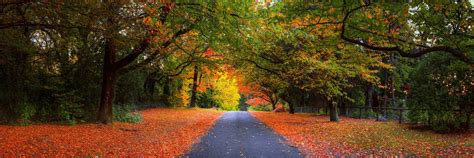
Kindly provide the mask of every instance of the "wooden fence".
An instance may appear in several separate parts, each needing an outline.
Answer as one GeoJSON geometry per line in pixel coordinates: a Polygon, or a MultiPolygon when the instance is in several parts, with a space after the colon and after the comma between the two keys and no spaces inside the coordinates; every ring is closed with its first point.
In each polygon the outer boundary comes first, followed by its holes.
{"type": "MultiPolygon", "coordinates": [[[[338,107],[338,113],[341,114],[350,115],[354,118],[354,113],[359,116],[355,116],[357,118],[362,118],[362,114],[365,113],[370,110],[375,113],[376,120],[379,120],[381,115],[382,116],[386,117],[388,113],[390,115],[395,115],[399,123],[403,123],[404,121],[405,113],[409,111],[427,111],[428,109],[414,109],[406,108],[384,107],[338,107]],[[341,110],[346,110],[342,112],[341,111],[341,110]],[[351,109],[353,110],[348,110],[351,109]]],[[[329,113],[329,110],[327,106],[322,107],[312,106],[306,106],[302,107],[295,107],[295,113],[321,113],[322,110],[323,112],[324,113],[329,113]]],[[[461,112],[461,110],[459,109],[440,109],[438,110],[450,111],[461,112]]],[[[387,118],[387,120],[389,119],[391,120],[395,120],[392,118],[387,118]]],[[[472,110],[469,112],[472,113],[472,110]]]]}

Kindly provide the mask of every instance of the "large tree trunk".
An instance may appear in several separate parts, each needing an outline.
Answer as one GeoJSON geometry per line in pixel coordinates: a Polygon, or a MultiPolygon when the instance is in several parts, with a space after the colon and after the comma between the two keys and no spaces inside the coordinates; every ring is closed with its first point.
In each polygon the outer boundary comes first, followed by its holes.
{"type": "Polygon", "coordinates": [[[97,117],[98,122],[105,124],[111,123],[113,118],[112,107],[113,100],[114,94],[114,89],[116,78],[116,74],[117,74],[116,70],[114,66],[116,50],[115,41],[112,39],[110,39],[106,41],[106,45],[104,57],[103,76],[101,96],[100,101],[100,105],[98,115],[98,119],[97,117]]]}
{"type": "Polygon", "coordinates": [[[289,96],[288,96],[289,94],[288,93],[284,93],[283,95],[282,93],[281,99],[287,103],[289,107],[289,113],[292,114],[294,113],[294,109],[292,103],[293,105],[293,103],[289,96]]]}
{"type": "Polygon", "coordinates": [[[98,122],[105,124],[111,123],[113,118],[112,107],[113,100],[114,94],[114,87],[116,78],[115,73],[116,72],[104,72],[103,75],[102,91],[101,94],[100,104],[98,116],[98,122]]]}
{"type": "Polygon", "coordinates": [[[294,107],[293,103],[290,103],[289,106],[289,112],[290,114],[294,114],[294,107]]]}
{"type": "Polygon", "coordinates": [[[292,85],[289,88],[289,89],[288,93],[290,102],[289,105],[289,112],[290,114],[294,114],[295,110],[294,112],[294,106],[298,104],[299,104],[298,99],[300,97],[297,97],[301,94],[301,90],[298,88],[292,85]]]}
{"type": "Polygon", "coordinates": [[[330,116],[330,121],[333,122],[338,122],[339,120],[337,109],[337,103],[333,102],[329,105],[330,107],[330,112],[329,110],[330,116]]]}
{"type": "Polygon", "coordinates": [[[196,64],[194,67],[194,68],[193,84],[192,85],[192,93],[190,103],[190,107],[194,107],[196,106],[196,102],[197,96],[196,97],[198,82],[198,68],[196,64]]]}

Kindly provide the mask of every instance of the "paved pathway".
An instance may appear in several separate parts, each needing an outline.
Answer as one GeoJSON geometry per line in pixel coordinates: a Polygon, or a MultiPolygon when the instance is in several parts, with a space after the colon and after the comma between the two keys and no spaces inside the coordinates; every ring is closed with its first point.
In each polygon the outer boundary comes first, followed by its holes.
{"type": "Polygon", "coordinates": [[[203,137],[199,143],[194,145],[190,152],[185,157],[221,158],[234,157],[247,157],[251,158],[258,157],[278,158],[280,157],[284,158],[303,157],[297,149],[286,144],[284,138],[274,132],[247,112],[235,111],[237,112],[226,112],[217,122],[207,135],[203,137]]]}

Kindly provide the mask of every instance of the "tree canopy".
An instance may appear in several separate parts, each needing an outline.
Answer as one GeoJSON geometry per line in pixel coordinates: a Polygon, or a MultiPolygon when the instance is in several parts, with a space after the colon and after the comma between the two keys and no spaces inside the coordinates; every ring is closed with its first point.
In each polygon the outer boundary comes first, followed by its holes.
{"type": "Polygon", "coordinates": [[[0,79],[5,82],[0,83],[0,119],[11,122],[35,120],[54,121],[95,121],[107,124],[114,120],[114,109],[123,109],[130,104],[143,108],[150,105],[200,107],[219,107],[226,110],[237,110],[239,102],[251,98],[262,98],[275,109],[278,103],[288,108],[290,113],[294,113],[294,107],[306,105],[328,107],[332,121],[337,121],[338,112],[342,107],[357,106],[375,110],[392,107],[406,107],[433,110],[410,111],[410,119],[433,125],[442,125],[448,127],[469,126],[473,103],[472,99],[474,51],[473,5],[468,1],[442,1],[430,3],[419,1],[405,3],[397,2],[348,1],[344,0],[331,2],[231,2],[221,1],[199,2],[175,1],[115,1],[70,3],[59,1],[22,1],[0,4],[1,17],[0,22],[0,79]],[[244,85],[255,85],[251,89],[255,93],[239,95],[244,85]],[[453,119],[461,113],[461,118],[453,119]]]}

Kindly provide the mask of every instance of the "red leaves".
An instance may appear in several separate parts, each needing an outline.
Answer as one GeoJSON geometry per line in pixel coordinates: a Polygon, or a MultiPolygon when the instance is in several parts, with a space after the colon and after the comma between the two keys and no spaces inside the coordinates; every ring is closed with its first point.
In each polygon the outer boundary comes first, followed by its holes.
{"type": "Polygon", "coordinates": [[[427,156],[445,156],[456,155],[469,157],[474,155],[474,140],[473,133],[459,134],[438,134],[428,131],[419,131],[410,129],[405,125],[401,125],[394,122],[377,122],[369,120],[347,118],[343,117],[339,123],[329,122],[328,116],[318,116],[303,114],[272,113],[262,112],[252,112],[253,115],[280,134],[286,137],[292,145],[296,146],[310,157],[321,156],[340,156],[344,155],[359,156],[408,156],[412,155],[427,156]]]}
{"type": "Polygon", "coordinates": [[[143,111],[144,121],[138,124],[116,123],[110,126],[91,124],[83,124],[75,126],[49,125],[13,126],[0,126],[0,157],[15,157],[23,155],[30,157],[37,157],[41,156],[54,157],[89,156],[126,157],[141,157],[146,156],[169,157],[180,155],[190,148],[192,144],[208,130],[213,123],[221,114],[214,110],[184,109],[180,110],[176,109],[151,109],[143,111]]]}
{"type": "Polygon", "coordinates": [[[261,98],[254,98],[247,100],[247,101],[246,103],[252,106],[256,106],[262,104],[269,104],[267,101],[261,98]]]}

